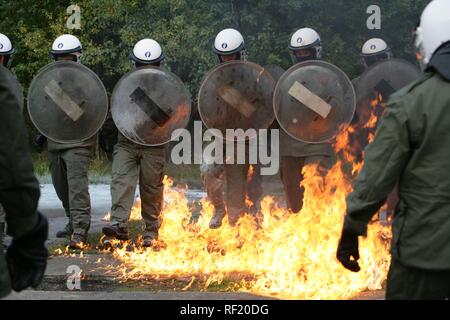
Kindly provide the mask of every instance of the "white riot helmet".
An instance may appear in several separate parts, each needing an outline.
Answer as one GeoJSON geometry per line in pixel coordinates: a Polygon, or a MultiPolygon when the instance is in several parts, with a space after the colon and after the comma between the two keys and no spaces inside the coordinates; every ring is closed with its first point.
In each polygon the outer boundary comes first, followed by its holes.
{"type": "Polygon", "coordinates": [[[65,34],[58,37],[53,43],[50,53],[54,61],[59,57],[64,56],[73,56],[73,61],[77,62],[81,62],[82,54],[82,47],[81,43],[77,37],[67,34],[65,34]]]}
{"type": "Polygon", "coordinates": [[[444,44],[450,41],[450,0],[433,0],[425,9],[422,14],[419,24],[415,31],[415,37],[416,35],[415,43],[418,53],[419,62],[425,67],[428,65],[434,53],[444,44]]]}
{"type": "Polygon", "coordinates": [[[392,58],[392,51],[384,40],[379,38],[372,38],[365,42],[362,48],[361,56],[364,64],[366,68],[367,68],[379,61],[390,59],[392,58]]]}
{"type": "Polygon", "coordinates": [[[321,40],[320,36],[314,29],[308,28],[303,28],[296,31],[293,35],[290,42],[289,49],[292,60],[294,64],[310,60],[320,60],[322,57],[322,51],[321,40]]]}
{"type": "Polygon", "coordinates": [[[213,52],[217,54],[222,62],[222,57],[232,55],[236,53],[239,53],[241,59],[245,54],[245,42],[243,37],[241,33],[234,29],[225,29],[220,32],[216,37],[213,46],[213,52]]]}
{"type": "Polygon", "coordinates": [[[15,53],[15,49],[14,49],[10,40],[6,35],[0,33],[0,55],[5,57],[4,65],[8,68],[10,67],[13,59],[13,54],[15,53]]]}
{"type": "Polygon", "coordinates": [[[133,64],[137,67],[143,65],[158,65],[161,61],[165,59],[165,56],[159,43],[152,39],[143,39],[136,43],[130,55],[130,58],[133,64]]]}

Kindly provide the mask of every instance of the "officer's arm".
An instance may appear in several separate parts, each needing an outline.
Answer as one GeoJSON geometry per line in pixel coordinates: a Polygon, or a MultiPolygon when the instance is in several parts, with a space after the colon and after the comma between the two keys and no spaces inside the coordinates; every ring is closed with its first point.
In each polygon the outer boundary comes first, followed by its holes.
{"type": "Polygon", "coordinates": [[[6,220],[8,224],[8,233],[14,237],[18,237],[32,229],[38,223],[38,216],[36,211],[40,193],[38,182],[33,172],[33,168],[29,151],[27,137],[27,132],[19,106],[17,99],[10,89],[7,81],[0,69],[0,113],[1,117],[0,134],[0,200],[6,212],[6,220]]]}
{"type": "Polygon", "coordinates": [[[373,216],[385,202],[388,195],[393,189],[397,181],[409,159],[410,148],[409,144],[408,123],[404,110],[399,104],[399,102],[388,105],[387,113],[384,115],[374,141],[365,149],[365,163],[362,170],[355,183],[354,188],[354,192],[349,195],[347,199],[347,207],[346,226],[360,235],[366,236],[367,230],[367,225],[373,216]]]}

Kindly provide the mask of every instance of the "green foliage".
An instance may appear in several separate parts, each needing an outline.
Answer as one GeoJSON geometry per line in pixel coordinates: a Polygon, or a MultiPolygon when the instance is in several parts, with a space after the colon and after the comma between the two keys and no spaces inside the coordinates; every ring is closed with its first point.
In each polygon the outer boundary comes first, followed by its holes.
{"type": "Polygon", "coordinates": [[[260,64],[277,64],[287,69],[291,64],[287,48],[291,34],[300,27],[309,26],[314,28],[322,35],[325,59],[341,67],[352,79],[362,71],[359,55],[360,48],[367,38],[378,36],[385,38],[392,48],[396,56],[414,61],[413,42],[411,32],[428,0],[378,0],[377,4],[382,8],[382,30],[368,30],[366,26],[367,15],[366,8],[374,2],[366,0],[349,1],[345,0],[196,0],[88,0],[66,1],[45,0],[41,1],[22,0],[18,1],[3,1],[0,13],[0,31],[10,36],[17,51],[13,70],[26,90],[39,69],[50,62],[49,50],[54,39],[62,33],[72,33],[79,37],[84,47],[84,63],[98,73],[110,93],[120,77],[130,69],[129,55],[134,43],[145,37],[151,37],[160,42],[167,56],[166,65],[186,83],[195,99],[201,81],[206,72],[217,62],[211,51],[211,45],[216,33],[227,27],[237,28],[245,35],[250,60],[260,64]],[[81,30],[67,30],[66,23],[69,15],[65,9],[72,3],[81,7],[81,30]]]}

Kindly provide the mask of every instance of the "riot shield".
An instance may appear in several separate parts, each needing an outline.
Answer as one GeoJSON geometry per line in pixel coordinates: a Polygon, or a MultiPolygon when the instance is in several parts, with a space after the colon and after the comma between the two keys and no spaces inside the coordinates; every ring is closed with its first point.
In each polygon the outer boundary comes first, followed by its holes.
{"type": "Polygon", "coordinates": [[[271,74],[275,81],[278,81],[284,73],[286,71],[278,65],[268,64],[263,67],[271,74]]]}
{"type": "Polygon", "coordinates": [[[332,140],[350,123],[354,114],[356,97],[351,82],[344,72],[337,67],[329,63],[321,61],[309,61],[295,65],[285,72],[279,80],[274,93],[273,104],[276,117],[283,130],[294,139],[308,143],[320,143],[332,140]]]}
{"type": "Polygon", "coordinates": [[[58,143],[76,143],[89,139],[99,131],[106,119],[108,110],[108,99],[106,91],[101,81],[93,71],[83,65],[70,61],[59,61],[50,64],[41,69],[30,85],[28,96],[28,109],[31,120],[38,130],[46,137],[58,143]]]}
{"type": "Polygon", "coordinates": [[[274,120],[274,116],[271,102],[275,85],[275,81],[269,72],[261,66],[250,62],[238,61],[231,61],[217,66],[210,71],[205,78],[198,94],[198,109],[202,120],[208,129],[218,129],[226,139],[226,129],[242,129],[244,132],[250,129],[256,130],[256,134],[250,134],[244,137],[235,137],[233,141],[241,141],[250,139],[257,135],[259,129],[267,129],[274,120]]]}
{"type": "MultiPolygon", "coordinates": [[[[359,79],[355,88],[357,97],[357,122],[360,127],[371,126],[369,121],[374,118],[379,119],[384,111],[385,107],[390,95],[416,80],[421,76],[421,72],[418,68],[406,61],[398,59],[390,59],[375,64],[365,71],[359,79]]],[[[372,127],[376,127],[376,124],[372,127]]]]}
{"type": "Polygon", "coordinates": [[[146,146],[154,146],[163,145],[171,141],[173,132],[177,129],[185,128],[189,122],[191,114],[191,98],[188,90],[177,76],[167,70],[157,67],[143,67],[134,70],[124,75],[115,86],[112,97],[111,111],[113,119],[119,131],[127,138],[135,143],[146,146]]]}

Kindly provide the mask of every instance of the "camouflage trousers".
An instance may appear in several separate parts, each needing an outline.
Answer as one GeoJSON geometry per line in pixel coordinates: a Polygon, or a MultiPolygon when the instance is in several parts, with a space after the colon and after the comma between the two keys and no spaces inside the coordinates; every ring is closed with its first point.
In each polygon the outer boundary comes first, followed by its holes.
{"type": "Polygon", "coordinates": [[[260,172],[260,165],[253,165],[253,173],[250,174],[250,164],[225,164],[225,178],[227,183],[226,192],[226,203],[228,216],[230,224],[234,225],[241,216],[246,213],[256,214],[260,209],[260,203],[262,195],[262,178],[260,172]],[[247,204],[247,199],[250,200],[251,204],[247,204]]]}
{"type": "Polygon", "coordinates": [[[287,207],[290,210],[295,213],[300,212],[303,206],[304,188],[300,185],[303,178],[302,170],[304,166],[314,164],[319,164],[319,170],[325,175],[326,173],[331,167],[333,163],[333,158],[328,156],[293,157],[283,156],[281,159],[281,164],[280,173],[286,197],[287,207]]]}
{"type": "Polygon", "coordinates": [[[162,209],[164,188],[163,184],[165,161],[165,148],[161,147],[146,147],[126,142],[120,142],[115,146],[113,158],[111,193],[112,198],[111,219],[111,224],[117,224],[121,227],[126,228],[134,201],[135,192],[138,180],[141,200],[141,214],[146,226],[146,231],[157,234],[161,223],[161,219],[160,215],[162,209]]]}
{"type": "Polygon", "coordinates": [[[80,234],[85,235],[89,231],[91,220],[91,206],[89,190],[88,170],[92,152],[90,148],[74,148],[72,149],[49,152],[50,170],[54,187],[57,194],[62,203],[69,221],[70,226],[75,234],[80,234]]]}
{"type": "Polygon", "coordinates": [[[444,300],[450,298],[450,270],[435,271],[419,269],[405,266],[394,258],[393,257],[388,275],[386,291],[386,300],[444,300]]]}
{"type": "Polygon", "coordinates": [[[208,199],[212,204],[216,212],[223,213],[225,212],[224,193],[225,184],[224,177],[224,170],[223,165],[207,165],[203,164],[200,168],[201,176],[203,183],[204,188],[207,194],[208,199]]]}

